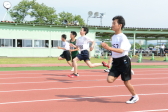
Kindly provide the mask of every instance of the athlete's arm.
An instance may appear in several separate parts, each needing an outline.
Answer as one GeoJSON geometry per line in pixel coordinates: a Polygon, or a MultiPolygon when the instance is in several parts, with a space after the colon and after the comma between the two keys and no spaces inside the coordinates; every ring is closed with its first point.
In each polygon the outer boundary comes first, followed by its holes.
{"type": "Polygon", "coordinates": [[[101,44],[103,48],[111,51],[119,53],[123,53],[125,51],[122,49],[109,47],[108,44],[104,43],[101,44]]]}
{"type": "Polygon", "coordinates": [[[60,47],[56,47],[59,49],[61,49],[65,50],[67,49],[60,47]]]}
{"type": "Polygon", "coordinates": [[[94,48],[95,42],[93,41],[91,41],[92,45],[91,45],[90,50],[91,52],[94,48]]]}

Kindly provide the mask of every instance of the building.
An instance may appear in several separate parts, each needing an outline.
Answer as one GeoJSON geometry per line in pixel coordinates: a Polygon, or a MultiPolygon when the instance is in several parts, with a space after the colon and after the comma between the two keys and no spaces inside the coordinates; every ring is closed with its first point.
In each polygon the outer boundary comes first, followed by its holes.
{"type": "MultiPolygon", "coordinates": [[[[78,32],[78,37],[80,36],[79,32],[81,28],[81,26],[77,26],[53,25],[46,24],[16,23],[4,22],[0,22],[0,51],[1,49],[0,57],[58,57],[62,52],[62,50],[58,49],[57,48],[57,47],[62,45],[60,39],[61,41],[61,34],[65,34],[69,37],[68,40],[70,39],[69,34],[70,36],[70,31],[74,31],[78,32]]],[[[123,32],[127,35],[129,39],[133,39],[134,47],[135,45],[135,40],[144,40],[146,45],[148,40],[157,40],[158,42],[162,40],[166,40],[166,43],[168,43],[168,29],[166,28],[135,28],[127,27],[123,29],[123,32]]],[[[110,38],[113,34],[114,33],[109,26],[88,26],[90,31],[89,32],[88,36],[94,40],[95,40],[96,37],[97,39],[102,38],[109,40],[110,40],[110,38]]],[[[95,51],[92,51],[90,55],[90,56],[94,56],[95,51]]],[[[135,55],[135,51],[134,49],[134,53],[135,55]]]]}
{"type": "MultiPolygon", "coordinates": [[[[79,32],[81,28],[80,26],[60,26],[32,24],[15,23],[11,23],[1,22],[0,25],[0,52],[1,50],[0,56],[3,57],[59,57],[63,50],[57,49],[57,47],[62,45],[61,39],[61,35],[64,34],[66,34],[69,41],[70,37],[69,36],[71,31],[75,31],[78,32],[78,37],[80,36],[79,32]]],[[[88,35],[91,38],[95,40],[95,32],[90,29],[90,31],[88,35]]],[[[91,52],[91,56],[94,56],[94,52],[95,51],[91,52]]]]}

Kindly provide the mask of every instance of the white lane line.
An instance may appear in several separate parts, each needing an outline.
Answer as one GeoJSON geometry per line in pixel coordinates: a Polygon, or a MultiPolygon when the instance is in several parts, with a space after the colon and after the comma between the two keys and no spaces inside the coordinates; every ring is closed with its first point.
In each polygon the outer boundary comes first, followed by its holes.
{"type": "MultiPolygon", "coordinates": [[[[12,74],[1,74],[0,72],[0,75],[14,75],[27,74],[52,74],[56,72],[65,73],[69,73],[71,72],[60,70],[62,71],[53,71],[55,72],[48,71],[46,71],[50,73],[46,73],[39,71],[41,72],[35,73],[26,73],[28,71],[24,71],[25,73],[13,73],[12,71],[12,74]]],[[[135,70],[134,69],[135,73],[144,72],[153,71],[151,72],[156,71],[161,72],[168,71],[168,70],[145,70],[139,71],[135,70]]],[[[91,71],[93,70],[88,70],[91,72],[87,72],[89,71],[87,70],[84,72],[79,72],[81,73],[96,73],[100,72],[100,73],[104,71],[102,70],[103,71],[97,70],[98,71],[95,70],[91,71]],[[94,72],[95,71],[97,72],[94,72]]],[[[24,72],[22,71],[16,71],[19,72],[24,72]]],[[[8,72],[9,72],[9,71],[8,70],[8,72]]]]}
{"type": "MultiPolygon", "coordinates": [[[[40,91],[55,90],[59,90],[74,89],[81,89],[96,88],[105,88],[120,87],[125,87],[125,85],[114,85],[112,86],[96,86],[82,87],[74,87],[60,88],[53,88],[39,89],[34,89],[20,90],[14,90],[4,91],[0,91],[0,93],[4,93],[17,92],[23,92],[36,91],[40,91]]],[[[165,86],[166,85],[167,87],[168,83],[163,83],[165,84],[142,84],[132,85],[135,86],[165,86]]]]}
{"type": "MultiPolygon", "coordinates": [[[[53,76],[46,76],[32,77],[12,77],[4,78],[0,78],[0,80],[13,79],[27,79],[36,78],[40,78],[53,77],[53,78],[60,77],[68,77],[65,75],[60,76],[56,74],[50,74],[53,76]]],[[[168,73],[159,73],[145,74],[136,74],[135,72],[135,76],[140,76],[138,75],[142,76],[140,75],[146,75],[144,76],[149,75],[166,75],[164,74],[168,75],[168,73]]],[[[104,76],[102,77],[107,76],[107,74],[103,74],[105,75],[82,75],[79,77],[83,77],[94,76],[104,76]]]]}
{"type": "Polygon", "coordinates": [[[151,112],[164,111],[168,111],[168,109],[157,109],[155,110],[147,110],[135,111],[127,111],[130,112],[151,112]]]}
{"type": "MultiPolygon", "coordinates": [[[[47,99],[41,100],[37,100],[23,101],[9,102],[4,102],[0,103],[0,105],[13,104],[28,103],[41,102],[56,101],[71,100],[76,100],[87,99],[102,98],[107,98],[112,97],[110,98],[115,97],[119,97],[132,96],[130,95],[114,95],[112,96],[97,96],[91,97],[93,96],[89,97],[83,97],[69,98],[54,99],[47,99]]],[[[142,96],[157,95],[168,95],[168,93],[151,93],[149,94],[139,94],[137,95],[142,96]]]]}
{"type": "MultiPolygon", "coordinates": [[[[32,82],[23,82],[9,83],[0,83],[0,85],[8,85],[13,84],[11,85],[16,84],[31,84],[44,83],[51,83],[55,82],[53,83],[60,82],[68,83],[73,82],[79,82],[92,81],[102,81],[107,79],[101,79],[87,80],[73,80],[59,79],[55,79],[57,80],[61,80],[59,81],[46,81],[32,82]]],[[[142,80],[140,79],[146,80],[150,80],[151,79],[151,80],[155,79],[159,80],[160,79],[167,79],[168,77],[161,77],[159,78],[134,78],[134,80],[142,80]]],[[[118,79],[116,80],[120,80],[122,79],[118,79]]],[[[54,78],[53,80],[55,80],[54,78]]]]}
{"type": "MultiPolygon", "coordinates": [[[[92,81],[96,81],[107,80],[105,79],[101,79],[87,80],[71,80],[61,79],[57,79],[60,80],[64,80],[62,81],[47,81],[33,82],[24,82],[10,83],[0,83],[0,85],[8,85],[13,84],[11,85],[16,84],[32,84],[45,83],[51,83],[56,82],[54,83],[59,82],[63,82],[67,83],[70,82],[68,83],[73,82],[79,82],[92,81]]],[[[54,79],[53,78],[53,80],[54,80],[54,79]]]]}

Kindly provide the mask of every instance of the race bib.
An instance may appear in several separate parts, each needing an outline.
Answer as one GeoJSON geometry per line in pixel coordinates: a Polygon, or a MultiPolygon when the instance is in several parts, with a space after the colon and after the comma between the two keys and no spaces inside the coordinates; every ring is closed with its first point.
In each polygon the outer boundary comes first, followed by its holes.
{"type": "Polygon", "coordinates": [[[83,49],[83,45],[79,45],[77,46],[81,49],[83,49]]]}

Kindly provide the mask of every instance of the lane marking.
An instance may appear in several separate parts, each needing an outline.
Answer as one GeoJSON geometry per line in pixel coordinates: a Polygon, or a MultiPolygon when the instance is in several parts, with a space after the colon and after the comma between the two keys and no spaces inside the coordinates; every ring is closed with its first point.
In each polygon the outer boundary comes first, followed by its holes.
{"type": "MultiPolygon", "coordinates": [[[[0,91],[0,93],[4,93],[17,92],[23,92],[36,91],[40,91],[55,90],[59,90],[74,89],[81,89],[96,88],[104,88],[119,87],[125,87],[125,85],[114,85],[112,86],[97,86],[83,87],[74,87],[60,88],[53,88],[39,89],[34,89],[20,90],[14,90],[4,91],[0,91]]],[[[163,83],[165,84],[142,84],[132,85],[135,86],[163,86],[168,85],[168,83],[163,83]]]]}
{"type": "MultiPolygon", "coordinates": [[[[28,103],[42,102],[55,101],[71,100],[76,100],[87,99],[102,98],[117,97],[121,97],[130,96],[132,95],[115,95],[111,96],[97,96],[91,97],[93,96],[89,97],[83,97],[69,98],[54,99],[47,99],[41,100],[37,100],[23,101],[9,102],[4,102],[0,103],[0,105],[13,104],[28,103]]],[[[149,94],[138,94],[139,96],[143,96],[158,95],[168,95],[168,93],[151,93],[149,94]]]]}
{"type": "MultiPolygon", "coordinates": [[[[68,77],[65,75],[66,76],[61,76],[54,74],[50,74],[54,76],[46,76],[32,77],[12,77],[4,78],[0,78],[0,80],[3,80],[6,79],[4,80],[9,79],[26,79],[31,78],[29,79],[34,78],[40,78],[53,77],[53,78],[60,77],[68,77]]],[[[162,75],[166,75],[164,74],[168,75],[168,73],[154,73],[150,74],[135,74],[135,76],[139,76],[143,75],[147,76],[145,75],[159,75],[157,74],[162,75]]],[[[107,74],[104,74],[100,75],[81,75],[80,77],[94,76],[107,76],[107,74]]]]}
{"type": "MultiPolygon", "coordinates": [[[[14,75],[27,74],[49,74],[51,73],[45,73],[40,71],[37,73],[18,73],[12,74],[14,73],[10,74],[0,74],[1,75],[14,75]]],[[[138,71],[140,70],[136,71],[138,70],[134,70],[135,73],[140,72],[144,72],[153,71],[151,72],[156,71],[160,72],[159,71],[161,72],[168,71],[168,70],[144,70],[138,71]]],[[[98,71],[94,70],[90,70],[90,72],[86,72],[89,71],[87,70],[84,72],[79,72],[82,73],[96,73],[100,71],[100,74],[102,72],[103,74],[103,70],[96,70],[98,71]],[[95,71],[97,72],[94,72],[95,71]]],[[[65,73],[69,73],[69,71],[54,71],[54,72],[65,73]]],[[[16,71],[19,72],[28,72],[26,71],[16,71]]],[[[49,71],[45,71],[47,72],[51,72],[52,75],[53,72],[49,71]]],[[[83,71],[85,70],[80,70],[83,71]]],[[[7,72],[9,72],[8,70],[7,72]]]]}
{"type": "MultiPolygon", "coordinates": [[[[90,81],[100,81],[105,80],[107,79],[102,79],[88,80],[71,80],[61,79],[57,79],[60,80],[66,80],[64,81],[46,81],[32,82],[24,82],[10,83],[0,83],[0,85],[4,85],[17,84],[30,84],[37,83],[35,84],[40,83],[51,83],[56,82],[54,83],[59,82],[66,82],[64,83],[73,82],[77,82],[90,81]]],[[[160,79],[167,79],[168,77],[161,77],[159,78],[134,78],[134,80],[138,80],[141,79],[146,80],[155,79],[159,80],[160,79]]],[[[118,79],[116,80],[120,80],[122,79],[118,79]]],[[[54,79],[53,78],[53,80],[54,80],[54,79]]]]}
{"type": "Polygon", "coordinates": [[[168,111],[168,109],[158,109],[156,110],[147,110],[135,111],[127,111],[130,112],[151,112],[164,111],[168,111]]]}

